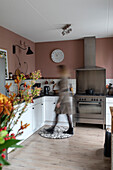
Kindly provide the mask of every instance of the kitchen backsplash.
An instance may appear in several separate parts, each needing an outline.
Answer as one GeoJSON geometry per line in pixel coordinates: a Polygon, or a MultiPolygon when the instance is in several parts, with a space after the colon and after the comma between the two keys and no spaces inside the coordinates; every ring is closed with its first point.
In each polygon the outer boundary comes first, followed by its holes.
{"type": "MultiPolygon", "coordinates": [[[[35,81],[37,82],[35,83],[41,83],[41,87],[43,91],[44,87],[45,86],[47,86],[45,85],[50,86],[50,90],[52,93],[53,87],[53,86],[52,82],[55,81],[53,82],[57,84],[60,79],[39,79],[35,81]],[[48,81],[48,84],[45,84],[45,81],[47,83],[48,81]]],[[[10,89],[11,91],[16,93],[17,91],[17,87],[15,83],[14,84],[14,80],[6,80],[6,83],[10,84],[11,82],[12,84],[12,85],[10,89]]],[[[71,83],[73,90],[74,93],[76,93],[76,79],[68,79],[69,84],[69,88],[71,83]]],[[[113,84],[113,79],[106,79],[106,84],[110,84],[109,83],[113,84]]],[[[27,85],[31,83],[29,82],[32,80],[25,80],[27,85]]],[[[56,84],[55,89],[57,89],[57,85],[56,84]]]]}
{"type": "MultiPolygon", "coordinates": [[[[57,85],[60,79],[39,79],[34,82],[36,83],[41,83],[41,87],[43,91],[44,90],[44,86],[49,86],[50,88],[50,92],[54,91],[53,90],[53,85],[52,82],[54,81],[55,84],[56,82],[56,86],[54,88],[55,89],[59,88],[57,86],[57,85]],[[45,81],[47,83],[48,81],[48,84],[45,84],[45,81]]],[[[17,86],[14,81],[15,80],[6,80],[6,83],[10,84],[11,82],[12,84],[12,85],[10,89],[11,92],[13,92],[17,93],[17,86]]],[[[76,79],[68,79],[69,86],[69,88],[71,83],[73,90],[74,93],[76,93],[76,79]]],[[[25,80],[25,81],[27,85],[31,83],[29,82],[32,80],[25,80]]]]}
{"type": "Polygon", "coordinates": [[[106,79],[106,85],[110,83],[113,84],[113,79],[106,79]]]}

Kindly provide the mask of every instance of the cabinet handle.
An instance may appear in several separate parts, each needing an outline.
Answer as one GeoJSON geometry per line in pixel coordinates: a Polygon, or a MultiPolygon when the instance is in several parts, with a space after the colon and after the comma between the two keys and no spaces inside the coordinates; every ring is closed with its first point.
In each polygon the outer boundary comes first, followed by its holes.
{"type": "Polygon", "coordinates": [[[55,103],[56,102],[52,103],[55,104],[55,103]]]}
{"type": "Polygon", "coordinates": [[[34,109],[34,108],[35,107],[31,108],[34,109]]]}
{"type": "Polygon", "coordinates": [[[41,105],[43,105],[42,103],[41,105]]]}

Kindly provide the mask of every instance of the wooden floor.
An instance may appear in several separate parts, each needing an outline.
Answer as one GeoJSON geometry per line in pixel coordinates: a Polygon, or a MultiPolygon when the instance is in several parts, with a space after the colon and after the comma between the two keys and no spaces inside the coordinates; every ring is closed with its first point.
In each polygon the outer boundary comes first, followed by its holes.
{"type": "Polygon", "coordinates": [[[76,127],[74,130],[74,136],[66,139],[49,139],[39,136],[37,132],[34,134],[28,139],[23,143],[24,147],[25,148],[19,149],[9,154],[9,160],[11,164],[11,166],[4,167],[3,170],[110,170],[110,158],[108,158],[104,157],[103,149],[105,137],[105,131],[99,128],[91,127],[76,127]]]}

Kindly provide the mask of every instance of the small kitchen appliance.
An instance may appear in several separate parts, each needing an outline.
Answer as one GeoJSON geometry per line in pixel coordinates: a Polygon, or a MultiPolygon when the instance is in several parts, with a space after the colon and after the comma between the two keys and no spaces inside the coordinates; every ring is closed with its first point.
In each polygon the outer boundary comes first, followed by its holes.
{"type": "Polygon", "coordinates": [[[33,86],[33,88],[38,87],[36,88],[41,88],[41,83],[35,83],[33,86]]]}
{"type": "Polygon", "coordinates": [[[44,86],[44,95],[49,95],[50,87],[48,86],[44,86]]]}

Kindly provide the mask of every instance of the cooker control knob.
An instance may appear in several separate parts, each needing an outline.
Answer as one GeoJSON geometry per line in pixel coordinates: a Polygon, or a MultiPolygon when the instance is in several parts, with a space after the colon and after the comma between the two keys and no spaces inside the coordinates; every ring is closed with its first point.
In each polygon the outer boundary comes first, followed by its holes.
{"type": "Polygon", "coordinates": [[[90,100],[93,101],[93,99],[90,100]]]}
{"type": "Polygon", "coordinates": [[[95,102],[95,99],[94,100],[95,102]]]}
{"type": "Polygon", "coordinates": [[[102,99],[99,100],[102,101],[102,99]]]}

